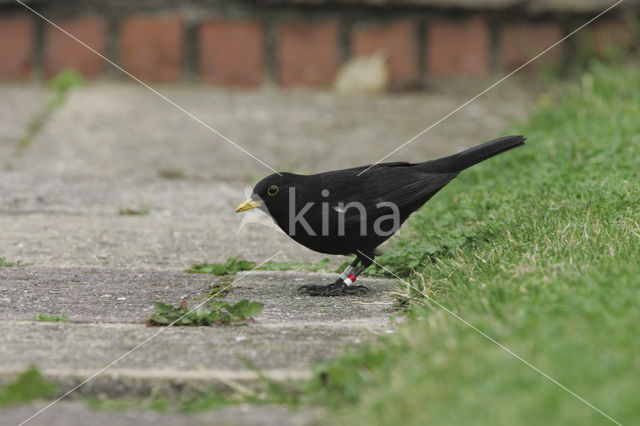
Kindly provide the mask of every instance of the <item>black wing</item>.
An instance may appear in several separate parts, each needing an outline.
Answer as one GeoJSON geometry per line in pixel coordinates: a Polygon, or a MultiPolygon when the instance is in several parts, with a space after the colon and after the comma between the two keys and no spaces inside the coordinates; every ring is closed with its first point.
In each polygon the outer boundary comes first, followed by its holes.
{"type": "MultiPolygon", "coordinates": [[[[333,191],[333,203],[341,202],[345,205],[351,202],[362,203],[369,214],[366,220],[370,221],[383,214],[389,214],[390,208],[383,209],[379,208],[380,203],[392,203],[397,206],[403,222],[414,211],[420,207],[455,177],[458,173],[430,173],[419,170],[415,165],[407,163],[389,163],[374,166],[358,176],[366,167],[345,170],[340,173],[333,173],[322,176],[322,184],[333,191]]],[[[360,215],[357,209],[348,209],[345,214],[345,225],[360,223],[360,215]]]]}

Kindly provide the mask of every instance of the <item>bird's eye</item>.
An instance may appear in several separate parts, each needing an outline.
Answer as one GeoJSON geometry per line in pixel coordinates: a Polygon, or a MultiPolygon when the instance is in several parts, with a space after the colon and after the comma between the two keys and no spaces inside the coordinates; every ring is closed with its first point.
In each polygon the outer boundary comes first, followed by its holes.
{"type": "Polygon", "coordinates": [[[269,186],[267,190],[267,194],[270,196],[274,196],[278,194],[279,190],[278,186],[272,185],[270,186],[269,186]]]}

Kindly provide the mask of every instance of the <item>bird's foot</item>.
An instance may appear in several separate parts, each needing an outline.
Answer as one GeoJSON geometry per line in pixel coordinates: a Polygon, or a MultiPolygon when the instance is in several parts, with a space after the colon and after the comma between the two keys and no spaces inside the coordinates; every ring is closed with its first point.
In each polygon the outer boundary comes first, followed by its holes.
{"type": "Polygon", "coordinates": [[[327,285],[305,285],[298,288],[298,293],[305,294],[312,296],[332,296],[355,295],[366,293],[370,291],[366,286],[353,286],[355,285],[347,286],[342,279],[338,278],[335,283],[327,285]]]}

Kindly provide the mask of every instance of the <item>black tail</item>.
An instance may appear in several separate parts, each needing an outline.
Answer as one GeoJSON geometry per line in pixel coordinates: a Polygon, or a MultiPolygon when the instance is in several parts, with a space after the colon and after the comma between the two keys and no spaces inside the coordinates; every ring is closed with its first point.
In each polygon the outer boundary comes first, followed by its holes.
{"type": "Polygon", "coordinates": [[[519,146],[524,145],[525,138],[520,135],[516,136],[507,136],[490,141],[448,157],[422,163],[424,169],[434,172],[459,172],[474,165],[490,158],[519,146]]]}

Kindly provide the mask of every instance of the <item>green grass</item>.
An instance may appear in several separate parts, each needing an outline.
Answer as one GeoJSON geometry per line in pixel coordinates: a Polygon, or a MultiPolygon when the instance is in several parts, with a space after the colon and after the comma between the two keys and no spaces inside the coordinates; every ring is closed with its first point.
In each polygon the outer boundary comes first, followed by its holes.
{"type": "Polygon", "coordinates": [[[51,397],[56,393],[56,386],[50,383],[44,379],[36,367],[30,367],[22,373],[13,381],[7,384],[0,389],[0,406],[12,405],[29,402],[36,399],[51,397]]]}
{"type": "MultiPolygon", "coordinates": [[[[640,72],[636,69],[596,66],[572,90],[556,93],[551,106],[538,109],[526,122],[513,130],[528,137],[527,145],[465,172],[412,217],[391,250],[377,260],[402,277],[423,278],[431,296],[623,424],[640,423],[640,405],[637,398],[640,385],[640,125],[640,72]]],[[[433,304],[414,304],[412,321],[398,335],[345,357],[326,367],[316,379],[316,388],[327,393],[320,401],[337,401],[340,424],[472,424],[476,425],[607,424],[607,419],[433,304]]]]}

